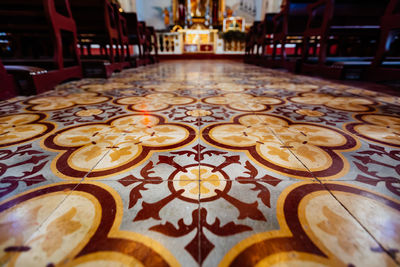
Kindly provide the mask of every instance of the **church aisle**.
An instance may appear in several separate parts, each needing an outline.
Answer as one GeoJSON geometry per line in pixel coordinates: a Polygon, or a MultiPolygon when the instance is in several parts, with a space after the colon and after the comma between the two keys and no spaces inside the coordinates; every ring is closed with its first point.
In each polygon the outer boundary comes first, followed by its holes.
{"type": "Polygon", "coordinates": [[[400,98],[360,88],[229,61],[186,61],[165,62],[155,65],[126,70],[108,79],[83,79],[58,86],[56,90],[32,97],[21,97],[0,103],[0,263],[6,266],[253,266],[398,266],[400,258],[400,98]]]}

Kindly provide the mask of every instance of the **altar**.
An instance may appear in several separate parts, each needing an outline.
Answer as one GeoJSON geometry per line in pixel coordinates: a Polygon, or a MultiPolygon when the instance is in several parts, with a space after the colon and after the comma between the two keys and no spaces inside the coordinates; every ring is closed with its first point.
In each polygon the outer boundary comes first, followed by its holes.
{"type": "Polygon", "coordinates": [[[168,31],[158,32],[159,54],[212,54],[237,53],[244,53],[244,38],[238,39],[239,34],[237,32],[245,33],[245,20],[240,17],[233,17],[231,11],[225,11],[225,0],[173,0],[171,22],[169,19],[169,13],[166,11],[164,18],[166,27],[168,31]]]}
{"type": "Polygon", "coordinates": [[[208,28],[209,27],[214,28],[222,24],[224,18],[225,6],[225,0],[172,0],[172,11],[173,21],[175,25],[179,25],[185,28],[192,28],[192,26],[197,24],[201,24],[208,28]]]}
{"type": "Polygon", "coordinates": [[[214,29],[183,29],[178,31],[182,34],[183,46],[183,53],[214,53],[217,45],[217,38],[218,30],[214,29]]]}

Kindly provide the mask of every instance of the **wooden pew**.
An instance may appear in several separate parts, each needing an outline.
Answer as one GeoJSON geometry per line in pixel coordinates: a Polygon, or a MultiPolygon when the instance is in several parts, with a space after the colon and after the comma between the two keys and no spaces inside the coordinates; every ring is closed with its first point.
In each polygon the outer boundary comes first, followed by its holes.
{"type": "Polygon", "coordinates": [[[116,21],[117,19],[117,23],[119,38],[119,43],[122,62],[129,63],[124,65],[131,67],[136,67],[136,63],[134,59],[131,56],[129,44],[129,39],[127,29],[127,21],[120,11],[120,7],[117,3],[113,3],[114,14],[116,21]]]}
{"type": "Polygon", "coordinates": [[[14,79],[12,75],[8,74],[1,61],[0,62],[0,82],[1,86],[0,91],[0,100],[6,100],[13,97],[17,96],[17,90],[16,85],[14,79]]]}
{"type": "Polygon", "coordinates": [[[260,31],[259,25],[262,23],[259,21],[254,21],[247,34],[246,35],[245,55],[244,60],[245,63],[253,64],[253,62],[255,54],[254,52],[256,44],[256,41],[259,35],[259,29],[260,31]]]}
{"type": "Polygon", "coordinates": [[[136,13],[132,12],[133,13],[122,13],[127,22],[127,30],[129,42],[130,45],[139,47],[138,48],[139,54],[137,58],[136,59],[136,65],[138,66],[145,65],[148,61],[147,62],[148,54],[148,50],[146,46],[146,33],[145,29],[142,24],[138,21],[136,13]]]}
{"type": "Polygon", "coordinates": [[[68,0],[0,0],[0,32],[7,33],[2,36],[3,42],[7,43],[10,52],[1,55],[4,65],[8,68],[10,64],[16,67],[10,67],[12,71],[27,73],[33,79],[32,84],[34,87],[30,93],[40,93],[51,89],[56,85],[64,81],[81,78],[82,74],[81,64],[76,46],[77,42],[76,26],[71,14],[68,0]],[[29,74],[34,72],[36,78],[29,74]],[[28,65],[29,67],[18,66],[20,65],[28,65]]]}
{"type": "Polygon", "coordinates": [[[391,0],[385,12],[385,14],[381,20],[381,30],[378,48],[374,59],[372,62],[371,66],[366,72],[364,78],[368,80],[377,81],[400,80],[400,47],[399,43],[394,47],[392,47],[397,33],[398,36],[400,32],[400,0],[391,0]],[[397,53],[391,53],[394,49],[397,53]],[[394,58],[389,58],[394,56],[394,58]]]}
{"type": "Polygon", "coordinates": [[[292,71],[296,70],[298,66],[297,59],[301,58],[302,37],[307,25],[308,14],[307,11],[307,6],[311,3],[317,2],[314,0],[288,0],[282,11],[273,18],[274,28],[273,41],[273,48],[272,55],[265,60],[264,65],[268,67],[284,67],[292,71]],[[294,54],[289,54],[287,45],[294,46],[294,54]],[[278,46],[281,45],[279,56],[278,53],[278,46]]]}
{"type": "Polygon", "coordinates": [[[146,29],[146,38],[149,42],[149,55],[151,63],[155,63],[159,62],[158,55],[158,51],[157,36],[154,27],[150,26],[147,26],[146,29]],[[155,52],[152,54],[153,50],[155,52]]]}
{"type": "Polygon", "coordinates": [[[22,95],[26,96],[33,95],[39,93],[44,92],[43,88],[43,84],[57,84],[60,82],[56,82],[60,79],[54,75],[48,75],[48,70],[38,67],[22,65],[5,65],[4,67],[9,75],[10,73],[16,82],[18,95],[22,95]]]}
{"type": "Polygon", "coordinates": [[[303,52],[301,66],[301,72],[306,74],[319,75],[336,79],[360,77],[362,70],[350,67],[357,65],[368,65],[372,59],[376,50],[376,44],[378,40],[380,27],[379,23],[389,0],[319,0],[318,2],[308,7],[308,11],[309,17],[303,40],[303,52]],[[309,50],[312,42],[314,47],[314,53],[317,57],[310,57],[309,50]]]}
{"type": "Polygon", "coordinates": [[[249,31],[246,33],[245,42],[245,50],[244,59],[244,63],[251,63],[249,59],[250,59],[250,55],[251,47],[254,47],[254,39],[253,35],[254,29],[254,23],[251,27],[250,25],[249,31]]]}
{"type": "Polygon", "coordinates": [[[150,50],[151,45],[151,41],[148,37],[147,30],[147,26],[145,21],[139,21],[139,26],[143,35],[144,41],[144,60],[145,64],[150,64],[151,62],[150,50]]]}
{"type": "Polygon", "coordinates": [[[274,29],[273,18],[278,14],[274,13],[266,13],[264,17],[264,20],[258,26],[258,36],[257,36],[255,45],[256,47],[256,53],[255,57],[253,61],[253,64],[260,65],[264,65],[262,64],[266,61],[265,57],[268,56],[267,52],[267,48],[268,48],[273,44],[273,40],[272,36],[274,29]]]}
{"type": "Polygon", "coordinates": [[[114,71],[120,71],[124,68],[131,65],[125,61],[121,51],[119,27],[118,28],[119,18],[115,18],[115,13],[113,5],[107,0],[69,0],[71,5],[72,14],[77,24],[78,38],[81,54],[82,64],[85,76],[90,77],[110,77],[114,71]]]}

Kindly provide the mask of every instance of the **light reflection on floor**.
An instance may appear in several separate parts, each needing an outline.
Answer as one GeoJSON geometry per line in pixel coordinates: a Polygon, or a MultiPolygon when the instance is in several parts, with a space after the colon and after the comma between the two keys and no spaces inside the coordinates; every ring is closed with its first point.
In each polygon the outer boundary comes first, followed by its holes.
{"type": "Polygon", "coordinates": [[[85,79],[58,86],[55,91],[29,98],[19,98],[0,103],[0,263],[11,266],[311,266],[396,266],[400,261],[400,98],[320,79],[294,75],[229,61],[171,61],[141,68],[126,70],[107,80],[85,79]]]}

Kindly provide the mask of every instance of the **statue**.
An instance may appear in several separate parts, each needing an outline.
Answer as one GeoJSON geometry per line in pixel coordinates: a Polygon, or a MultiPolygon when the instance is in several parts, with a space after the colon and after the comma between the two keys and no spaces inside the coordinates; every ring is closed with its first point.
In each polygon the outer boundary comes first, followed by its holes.
{"type": "Polygon", "coordinates": [[[191,0],[190,4],[191,8],[191,15],[194,17],[205,17],[207,6],[207,0],[191,0]]]}
{"type": "Polygon", "coordinates": [[[185,25],[186,15],[185,1],[183,0],[179,0],[178,9],[178,23],[179,25],[183,26],[185,25]]]}
{"type": "Polygon", "coordinates": [[[167,29],[170,23],[170,14],[167,8],[164,8],[163,12],[164,14],[164,23],[166,27],[167,29]]]}
{"type": "Polygon", "coordinates": [[[212,0],[212,21],[213,25],[218,25],[219,19],[219,9],[218,0],[212,0]]]}
{"type": "Polygon", "coordinates": [[[191,12],[191,16],[193,16],[191,17],[196,16],[197,10],[197,1],[195,0],[191,0],[190,3],[191,10],[190,10],[191,12]]]}
{"type": "Polygon", "coordinates": [[[228,18],[233,16],[233,11],[230,7],[226,7],[226,17],[228,18]]]}
{"type": "Polygon", "coordinates": [[[286,7],[288,3],[287,4],[288,0],[283,0],[280,7],[281,7],[281,10],[284,10],[286,7]]]}
{"type": "Polygon", "coordinates": [[[201,17],[205,17],[207,8],[207,2],[209,1],[205,0],[198,0],[199,4],[198,3],[198,8],[200,16],[201,17]]]}

